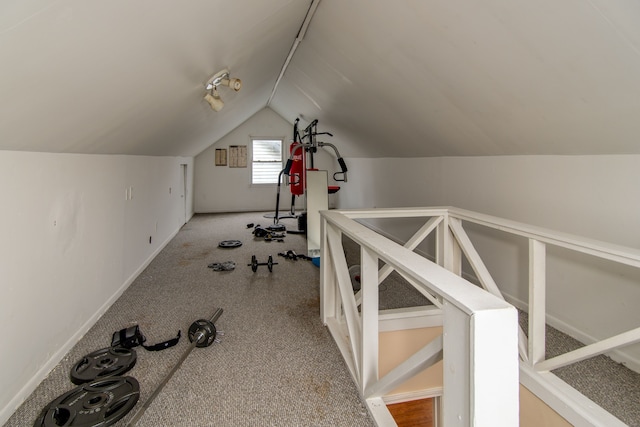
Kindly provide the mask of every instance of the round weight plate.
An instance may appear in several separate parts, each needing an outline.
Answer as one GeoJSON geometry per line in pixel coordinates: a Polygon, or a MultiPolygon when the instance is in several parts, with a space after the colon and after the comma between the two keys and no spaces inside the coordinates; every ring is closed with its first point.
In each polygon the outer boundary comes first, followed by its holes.
{"type": "MultiPolygon", "coordinates": [[[[285,219],[292,218],[296,218],[296,215],[293,215],[288,213],[284,214],[280,213],[278,215],[278,219],[285,219]]],[[[265,218],[275,218],[275,212],[271,213],[267,213],[262,216],[265,218]]]]}
{"type": "Polygon", "coordinates": [[[236,248],[241,246],[242,242],[238,240],[226,240],[219,242],[219,247],[224,248],[236,248]]]}
{"type": "Polygon", "coordinates": [[[105,427],[114,424],[126,415],[136,404],[139,398],[139,383],[134,377],[110,377],[82,385],[58,397],[43,409],[34,424],[35,427],[65,426],[72,427],[105,427]]]}
{"type": "Polygon", "coordinates": [[[95,351],[85,356],[76,363],[72,368],[70,374],[70,378],[73,383],[77,385],[96,380],[102,378],[121,375],[127,372],[133,368],[136,362],[137,356],[135,350],[118,347],[110,347],[95,351]]]}
{"type": "Polygon", "coordinates": [[[275,232],[282,232],[286,231],[286,228],[284,224],[274,224],[272,225],[267,227],[267,230],[275,232]]]}
{"type": "Polygon", "coordinates": [[[258,228],[255,228],[253,233],[255,237],[262,238],[266,237],[269,233],[268,231],[262,228],[256,227],[258,228]]]}
{"type": "Polygon", "coordinates": [[[200,319],[193,322],[189,328],[188,334],[190,342],[194,342],[197,338],[198,340],[196,347],[207,347],[212,344],[216,337],[216,329],[214,325],[211,321],[204,319],[200,319]],[[205,335],[203,337],[198,339],[199,332],[201,332],[205,335]]]}

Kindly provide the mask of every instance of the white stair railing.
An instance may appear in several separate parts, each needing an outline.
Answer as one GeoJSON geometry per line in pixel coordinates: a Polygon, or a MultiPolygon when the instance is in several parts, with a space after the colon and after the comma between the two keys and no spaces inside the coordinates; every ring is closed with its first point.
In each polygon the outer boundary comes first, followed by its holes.
{"type": "MultiPolygon", "coordinates": [[[[518,425],[518,397],[517,313],[514,307],[434,263],[374,232],[337,211],[323,211],[322,215],[321,286],[321,317],[331,332],[359,389],[378,425],[395,425],[382,401],[384,394],[418,372],[442,359],[444,364],[444,379],[442,405],[442,420],[445,426],[512,427],[518,425]],[[414,287],[442,302],[443,336],[431,342],[382,378],[378,374],[378,337],[379,329],[378,286],[380,282],[379,261],[406,277],[414,287]],[[359,305],[354,296],[342,245],[343,233],[361,246],[361,294],[359,305]]],[[[423,239],[424,229],[434,229],[438,220],[423,228],[417,241],[423,239]]]]}
{"type": "MultiPolygon", "coordinates": [[[[511,349],[495,336],[508,336],[513,327],[520,356],[521,382],[574,425],[615,426],[624,424],[557,378],[549,371],[640,341],[640,327],[597,342],[545,361],[546,293],[546,247],[550,245],[586,254],[640,269],[640,251],[587,239],[456,208],[440,207],[333,211],[322,212],[321,317],[332,333],[362,394],[380,425],[394,425],[381,399],[384,394],[410,376],[444,357],[444,378],[443,419],[446,425],[465,425],[472,420],[477,426],[481,412],[479,401],[490,408],[492,402],[485,402],[482,387],[487,387],[491,394],[513,386],[507,378],[502,382],[486,378],[492,371],[491,359],[508,363],[511,349]],[[377,286],[394,270],[441,309],[444,327],[441,349],[439,342],[430,343],[382,379],[378,378],[378,319],[396,316],[433,315],[433,308],[420,307],[390,312],[378,311],[377,286]],[[495,305],[502,294],[464,229],[464,223],[471,223],[527,239],[529,243],[529,329],[527,334],[512,321],[510,307],[495,305]],[[374,218],[425,218],[426,222],[402,247],[355,221],[374,218]],[[361,291],[354,296],[341,241],[343,233],[361,246],[361,291]],[[413,252],[434,230],[436,235],[435,252],[436,265],[413,252]],[[487,292],[480,295],[477,287],[461,279],[463,255],[467,260],[480,284],[487,292]],[[379,259],[386,264],[378,271],[379,259]],[[505,329],[503,321],[513,323],[505,329]],[[447,367],[458,373],[452,376],[447,367]]],[[[493,419],[486,426],[515,425],[506,415],[503,425],[493,419]]],[[[505,400],[499,406],[504,410],[505,400]]]]}

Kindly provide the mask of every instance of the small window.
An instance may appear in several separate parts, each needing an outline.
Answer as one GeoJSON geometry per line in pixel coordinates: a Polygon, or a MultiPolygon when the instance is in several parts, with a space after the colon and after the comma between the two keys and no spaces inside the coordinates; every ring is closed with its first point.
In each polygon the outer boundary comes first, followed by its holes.
{"type": "Polygon", "coordinates": [[[277,183],[279,174],[283,167],[282,156],[282,139],[252,139],[253,154],[252,163],[252,184],[273,184],[277,183]]]}

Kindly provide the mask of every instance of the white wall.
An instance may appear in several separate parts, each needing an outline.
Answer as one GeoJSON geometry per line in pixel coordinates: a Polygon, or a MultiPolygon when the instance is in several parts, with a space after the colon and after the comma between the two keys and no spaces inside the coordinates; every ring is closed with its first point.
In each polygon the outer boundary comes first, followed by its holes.
{"type": "Polygon", "coordinates": [[[162,247],[171,239],[192,213],[190,206],[186,213],[182,165],[187,164],[187,189],[192,186],[193,158],[58,154],[0,151],[0,180],[4,185],[3,202],[0,211],[0,323],[3,327],[2,357],[0,365],[0,424],[4,423],[17,407],[128,286],[162,247]]]}
{"type": "MultiPolygon", "coordinates": [[[[251,137],[266,137],[283,138],[286,148],[284,161],[288,158],[289,148],[293,133],[293,126],[268,107],[257,113],[195,158],[194,199],[194,209],[197,213],[255,211],[275,211],[277,185],[251,185],[251,137]],[[228,150],[230,145],[247,145],[247,168],[231,168],[227,166],[215,166],[215,149],[223,148],[228,150]]],[[[332,182],[331,176],[339,167],[334,155],[321,149],[314,157],[316,168],[329,170],[329,185],[340,185],[332,182]]],[[[286,211],[290,210],[291,194],[284,182],[281,186],[280,209],[286,211]]],[[[304,198],[296,197],[296,209],[304,209],[304,198]]],[[[327,137],[318,140],[334,143],[339,149],[339,142],[327,137]]],[[[319,131],[331,131],[320,126],[319,131]]],[[[308,125],[301,122],[301,127],[308,125]]]]}
{"type": "MultiPolygon", "coordinates": [[[[450,205],[625,246],[640,248],[640,155],[611,155],[607,156],[521,156],[397,159],[347,159],[351,172],[350,181],[340,194],[339,207],[382,207],[450,205]]],[[[640,311],[636,308],[640,297],[640,273],[634,270],[557,250],[548,249],[548,311],[555,326],[586,342],[640,326],[640,311]]],[[[472,227],[471,237],[497,283],[512,302],[522,306],[527,305],[527,243],[510,239],[501,234],[482,231],[472,227]]],[[[402,225],[380,222],[374,224],[401,240],[405,240],[415,228],[415,223],[405,221],[402,225]]],[[[640,344],[626,348],[624,361],[636,370],[640,369],[640,344]]]]}

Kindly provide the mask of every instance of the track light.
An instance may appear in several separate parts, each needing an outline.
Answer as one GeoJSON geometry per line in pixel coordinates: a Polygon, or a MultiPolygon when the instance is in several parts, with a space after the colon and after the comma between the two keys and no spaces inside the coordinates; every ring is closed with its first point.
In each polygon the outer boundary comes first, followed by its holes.
{"type": "Polygon", "coordinates": [[[230,78],[232,79],[222,79],[221,84],[231,88],[236,92],[240,90],[242,85],[242,83],[240,79],[234,78],[230,78]]]}
{"type": "Polygon", "coordinates": [[[204,98],[210,104],[212,109],[217,112],[223,109],[224,103],[219,95],[217,90],[218,86],[226,86],[237,92],[241,89],[242,83],[240,79],[230,77],[228,69],[224,69],[217,73],[208,80],[205,85],[206,89],[212,93],[207,93],[204,98]]]}
{"type": "Polygon", "coordinates": [[[217,112],[221,110],[224,106],[224,103],[221,98],[220,98],[216,88],[214,87],[211,92],[212,93],[207,93],[204,98],[210,105],[213,110],[217,112]]]}

